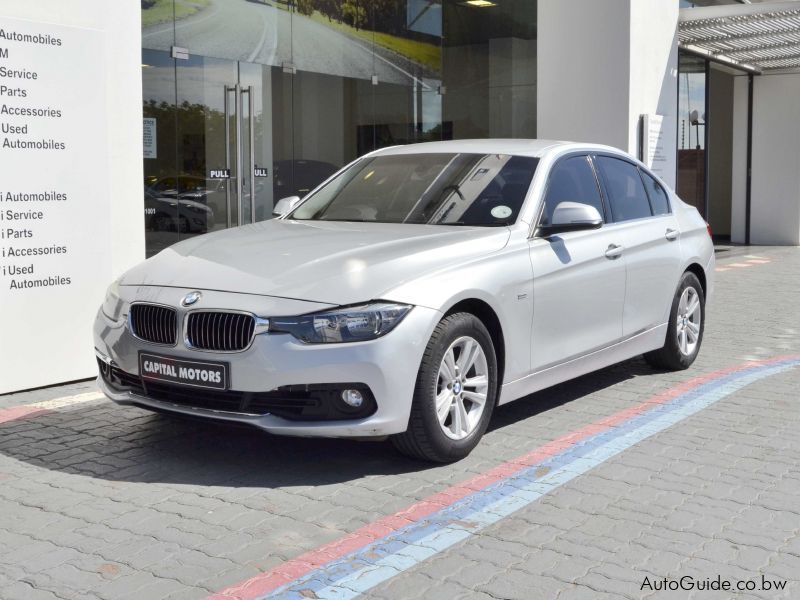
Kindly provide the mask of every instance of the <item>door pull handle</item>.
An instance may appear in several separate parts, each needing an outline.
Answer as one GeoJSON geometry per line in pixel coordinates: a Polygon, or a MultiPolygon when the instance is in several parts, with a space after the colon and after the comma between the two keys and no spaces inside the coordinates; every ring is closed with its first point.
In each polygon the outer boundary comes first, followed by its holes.
{"type": "Polygon", "coordinates": [[[680,235],[680,231],[671,228],[667,228],[665,234],[665,238],[669,241],[673,241],[677,240],[680,235]]]}
{"type": "Polygon", "coordinates": [[[605,252],[605,256],[609,259],[613,260],[618,258],[622,255],[624,250],[623,246],[614,244],[610,244],[605,252]]]}

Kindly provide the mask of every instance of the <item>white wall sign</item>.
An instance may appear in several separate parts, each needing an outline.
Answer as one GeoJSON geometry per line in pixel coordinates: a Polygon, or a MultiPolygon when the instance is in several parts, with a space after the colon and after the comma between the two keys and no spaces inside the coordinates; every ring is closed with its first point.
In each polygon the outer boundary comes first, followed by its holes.
{"type": "Polygon", "coordinates": [[[157,118],[143,118],[143,158],[148,159],[153,159],[157,158],[157,118]]]}
{"type": "Polygon", "coordinates": [[[666,181],[670,182],[674,174],[667,173],[671,163],[666,153],[664,131],[664,118],[662,115],[644,114],[642,118],[642,162],[657,175],[666,181]]]}
{"type": "Polygon", "coordinates": [[[109,220],[109,183],[104,34],[100,31],[0,17],[0,207],[0,393],[77,379],[92,373],[92,334],[90,325],[111,275],[109,220]]]}

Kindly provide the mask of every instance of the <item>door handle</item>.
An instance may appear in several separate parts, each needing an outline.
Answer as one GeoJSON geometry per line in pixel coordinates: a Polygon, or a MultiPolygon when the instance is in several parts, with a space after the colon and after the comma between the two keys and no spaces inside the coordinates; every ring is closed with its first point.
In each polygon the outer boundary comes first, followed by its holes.
{"type": "MultiPolygon", "coordinates": [[[[225,85],[224,88],[224,107],[225,149],[225,167],[228,171],[229,175],[232,173],[231,166],[231,133],[230,120],[232,115],[230,107],[229,97],[231,92],[235,92],[235,88],[225,85]]],[[[225,196],[227,219],[227,227],[231,229],[232,225],[231,183],[231,180],[229,176],[225,181],[225,196]]]]}
{"type": "Polygon", "coordinates": [[[665,234],[665,238],[670,241],[675,241],[680,235],[680,231],[671,228],[667,228],[665,234]]]}
{"type": "Polygon", "coordinates": [[[623,246],[614,244],[610,244],[605,252],[605,256],[609,259],[613,260],[619,258],[623,254],[624,248],[623,246]]]}
{"type": "Polygon", "coordinates": [[[256,223],[255,196],[255,142],[254,137],[255,133],[254,120],[254,106],[253,87],[249,86],[242,91],[248,95],[248,127],[249,145],[248,149],[249,153],[249,180],[250,206],[250,223],[256,223]]]}

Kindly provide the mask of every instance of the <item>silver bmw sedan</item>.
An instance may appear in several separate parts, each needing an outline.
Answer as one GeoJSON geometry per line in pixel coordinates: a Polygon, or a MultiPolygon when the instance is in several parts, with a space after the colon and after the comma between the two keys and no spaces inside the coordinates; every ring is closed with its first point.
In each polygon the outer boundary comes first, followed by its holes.
{"type": "Polygon", "coordinates": [[[111,285],[96,319],[94,338],[102,391],[117,403],[252,425],[279,435],[389,438],[403,453],[433,461],[453,461],[468,455],[483,435],[495,406],[523,398],[536,391],[638,355],[659,369],[686,369],[696,359],[703,337],[706,301],[713,288],[714,252],[706,222],[641,163],[611,147],[538,140],[478,140],[430,143],[383,149],[362,157],[337,172],[304,198],[286,198],[276,205],[279,218],[182,241],[132,269],[111,285]]]}

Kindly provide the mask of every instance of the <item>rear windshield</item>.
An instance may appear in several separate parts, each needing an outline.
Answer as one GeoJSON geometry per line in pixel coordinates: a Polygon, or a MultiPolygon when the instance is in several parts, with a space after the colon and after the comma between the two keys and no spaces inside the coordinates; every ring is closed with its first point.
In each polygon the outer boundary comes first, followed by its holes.
{"type": "Polygon", "coordinates": [[[534,157],[494,154],[438,153],[377,156],[356,162],[312,195],[287,218],[299,220],[401,223],[476,226],[505,226],[516,222],[538,162],[534,157]]]}

